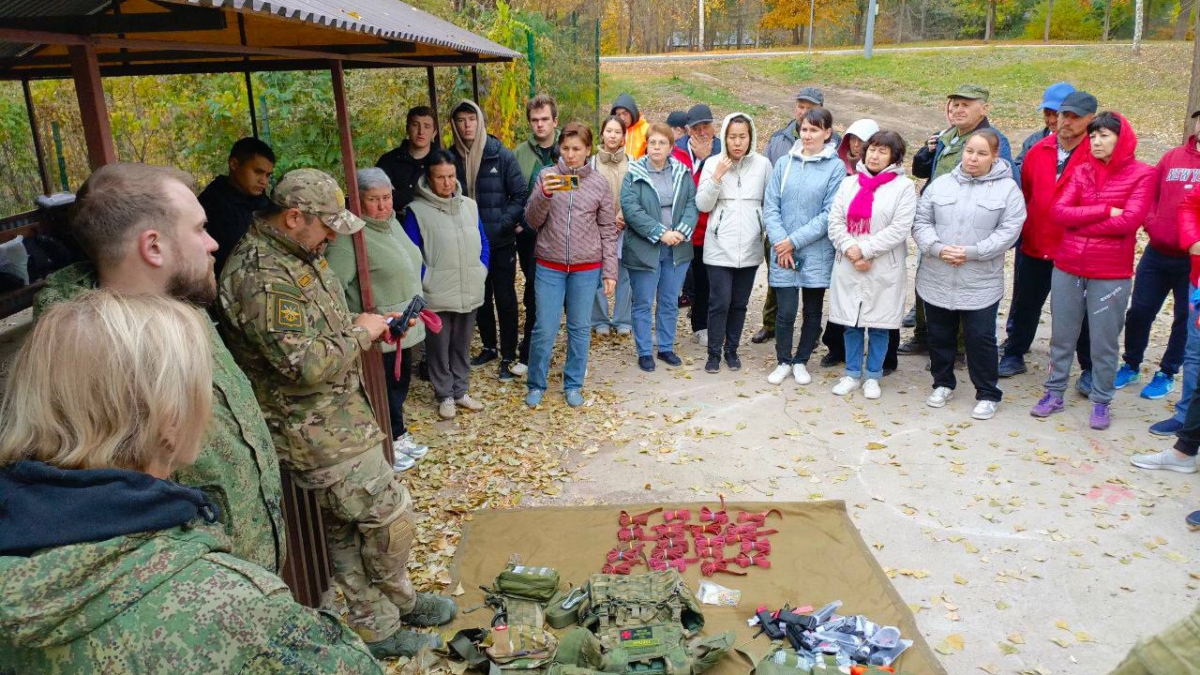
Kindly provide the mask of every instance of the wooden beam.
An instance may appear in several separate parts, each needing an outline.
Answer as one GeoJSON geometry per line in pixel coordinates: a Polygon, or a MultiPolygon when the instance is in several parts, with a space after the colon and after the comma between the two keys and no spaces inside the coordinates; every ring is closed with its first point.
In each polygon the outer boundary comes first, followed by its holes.
{"type": "Polygon", "coordinates": [[[56,32],[21,30],[0,27],[0,42],[12,42],[30,44],[51,44],[75,46],[101,47],[117,49],[201,52],[241,56],[279,56],[290,58],[341,61],[345,60],[394,66],[415,65],[427,65],[423,62],[389,58],[372,55],[342,54],[305,49],[256,46],[243,46],[239,44],[213,44],[200,42],[130,39],[94,36],[84,36],[56,32]]]}
{"type": "MultiPolygon", "coordinates": [[[[117,64],[99,67],[103,78],[154,75],[241,73],[247,69],[242,58],[214,57],[200,55],[198,59],[211,59],[181,62],[117,64]]],[[[329,59],[256,59],[251,61],[251,71],[258,72],[329,70],[329,59]]],[[[73,75],[69,63],[54,67],[7,69],[0,63],[0,81],[28,79],[32,81],[69,78],[73,75]]],[[[349,60],[343,62],[345,70],[368,69],[430,67],[431,63],[441,66],[471,65],[475,62],[446,62],[437,57],[422,57],[417,65],[401,64],[362,63],[349,60]]],[[[479,63],[492,63],[486,60],[479,63]]]]}
{"type": "Polygon", "coordinates": [[[117,161],[106,102],[94,46],[83,44],[69,46],[77,98],[79,103],[90,167],[94,169],[117,161]]]}
{"type": "Polygon", "coordinates": [[[52,191],[50,179],[45,160],[45,155],[41,137],[41,132],[37,120],[36,111],[28,79],[22,81],[22,88],[27,111],[27,116],[30,127],[34,151],[36,156],[39,175],[43,188],[43,195],[50,195],[52,191]]]}
{"type": "Polygon", "coordinates": [[[434,112],[435,120],[439,120],[438,111],[438,105],[435,72],[434,67],[426,66],[427,84],[427,88],[429,101],[429,105],[434,112]]]}
{"type": "Polygon", "coordinates": [[[470,67],[472,82],[473,99],[477,104],[480,100],[479,91],[479,84],[478,69],[475,64],[470,67]]]}
{"type": "MultiPolygon", "coordinates": [[[[330,63],[334,99],[349,208],[356,214],[362,214],[357,179],[357,169],[352,140],[351,125],[346,97],[344,72],[340,60],[330,63]]],[[[389,464],[394,462],[387,391],[381,351],[375,346],[362,356],[363,381],[378,424],[385,437],[383,452],[389,464]]],[[[352,235],[356,261],[356,269],[364,311],[371,312],[376,310],[371,281],[368,253],[363,232],[352,235]]]]}

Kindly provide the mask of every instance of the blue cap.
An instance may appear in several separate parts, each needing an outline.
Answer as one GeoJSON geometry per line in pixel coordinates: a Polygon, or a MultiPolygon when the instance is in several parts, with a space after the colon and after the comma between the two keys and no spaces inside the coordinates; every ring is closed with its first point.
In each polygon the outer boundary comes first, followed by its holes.
{"type": "Polygon", "coordinates": [[[1065,82],[1060,82],[1050,85],[1044,92],[1043,100],[1039,106],[1041,110],[1048,109],[1057,112],[1065,99],[1068,95],[1076,91],[1075,87],[1069,83],[1065,82]]]}

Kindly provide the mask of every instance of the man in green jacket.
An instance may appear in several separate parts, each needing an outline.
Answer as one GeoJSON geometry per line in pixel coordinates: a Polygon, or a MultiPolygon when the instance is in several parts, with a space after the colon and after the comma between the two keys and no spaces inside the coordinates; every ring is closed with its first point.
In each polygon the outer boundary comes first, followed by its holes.
{"type": "MultiPolygon", "coordinates": [[[[52,306],[98,286],[131,293],[165,294],[203,307],[216,299],[213,254],[218,246],[205,230],[204,211],[192,191],[194,184],[190,176],[176,169],[138,164],[113,164],[96,171],[80,190],[70,230],[90,259],[53,273],[34,301],[35,318],[52,306]],[[185,210],[199,210],[195,222],[182,220],[185,210]],[[180,205],[171,209],[168,197],[175,197],[180,205]]],[[[230,538],[232,554],[279,575],[285,559],[286,532],[281,507],[282,490],[276,450],[249,381],[235,363],[215,329],[210,326],[208,336],[213,355],[213,416],[204,447],[192,466],[181,469],[173,477],[184,485],[200,488],[217,504],[225,534],[230,538]]]]}
{"type": "MultiPolygon", "coordinates": [[[[527,102],[527,119],[530,125],[531,135],[512,150],[527,184],[527,191],[531,196],[533,183],[542,169],[556,163],[559,157],[559,136],[557,102],[552,96],[543,93],[535,96],[527,102]]],[[[510,374],[520,376],[527,372],[531,337],[536,314],[535,277],[536,272],[535,253],[537,232],[523,221],[517,228],[517,251],[520,265],[525,281],[523,295],[525,318],[522,337],[518,347],[518,363],[507,369],[510,374]]],[[[500,379],[507,379],[503,370],[500,379]]]]}

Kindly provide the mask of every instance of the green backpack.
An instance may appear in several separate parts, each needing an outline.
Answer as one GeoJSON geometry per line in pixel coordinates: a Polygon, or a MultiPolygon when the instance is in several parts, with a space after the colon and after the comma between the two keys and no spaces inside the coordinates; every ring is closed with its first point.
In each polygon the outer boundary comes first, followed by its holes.
{"type": "Polygon", "coordinates": [[[732,648],[735,638],[731,631],[712,636],[699,636],[705,621],[695,596],[675,570],[631,575],[591,575],[588,586],[588,596],[581,604],[579,612],[581,626],[563,637],[548,675],[587,675],[587,670],[628,675],[697,675],[712,666],[732,648]]]}

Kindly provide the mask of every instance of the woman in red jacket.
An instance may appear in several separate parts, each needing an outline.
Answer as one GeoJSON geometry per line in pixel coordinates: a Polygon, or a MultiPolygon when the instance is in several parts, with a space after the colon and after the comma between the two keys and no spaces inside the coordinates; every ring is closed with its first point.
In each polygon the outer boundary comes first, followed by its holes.
{"type": "Polygon", "coordinates": [[[1122,331],[1132,283],[1136,233],[1147,216],[1153,200],[1154,168],[1135,160],[1137,137],[1126,119],[1118,113],[1103,112],[1088,125],[1091,156],[1074,170],[1052,210],[1052,217],[1064,226],[1064,234],[1056,256],[1051,286],[1052,302],[1051,364],[1043,398],[1030,410],[1032,415],[1043,418],[1064,409],[1063,395],[1067,386],[1076,344],[1085,316],[1090,326],[1093,383],[1090,396],[1093,406],[1089,425],[1094,429],[1107,429],[1110,424],[1110,405],[1122,331]]]}

